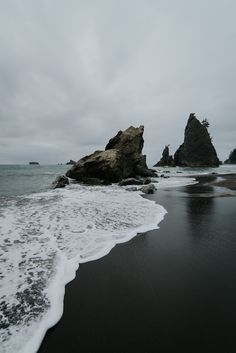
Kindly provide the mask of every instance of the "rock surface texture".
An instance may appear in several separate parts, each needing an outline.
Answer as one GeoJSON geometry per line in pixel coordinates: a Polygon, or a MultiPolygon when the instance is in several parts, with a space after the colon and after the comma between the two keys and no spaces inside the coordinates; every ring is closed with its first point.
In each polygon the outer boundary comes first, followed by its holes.
{"type": "Polygon", "coordinates": [[[149,194],[151,194],[155,193],[156,189],[155,185],[154,184],[151,184],[143,186],[139,189],[144,193],[149,194]]]}
{"type": "Polygon", "coordinates": [[[119,131],[116,136],[110,139],[104,151],[96,151],[92,154],[84,157],[77,162],[71,169],[67,171],[66,176],[81,182],[86,182],[91,178],[95,178],[101,181],[105,184],[107,183],[118,182],[123,179],[155,176],[156,172],[148,168],[146,162],[146,156],[141,154],[144,142],[143,137],[144,127],[142,126],[136,128],[132,126],[124,131],[119,131]]]}
{"type": "Polygon", "coordinates": [[[223,163],[227,164],[236,164],[236,149],[234,149],[230,154],[228,159],[223,163]]]}
{"type": "Polygon", "coordinates": [[[121,186],[134,185],[143,185],[143,181],[141,179],[131,178],[127,178],[129,179],[124,179],[119,182],[120,187],[121,186]]]}
{"type": "Polygon", "coordinates": [[[179,147],[174,155],[174,164],[177,166],[200,167],[215,167],[219,166],[220,162],[217,156],[216,151],[212,143],[211,138],[206,127],[197,119],[193,113],[191,113],[188,120],[185,130],[184,140],[183,144],[179,147]]]}
{"type": "Polygon", "coordinates": [[[163,149],[162,157],[159,162],[157,162],[154,166],[154,167],[163,166],[169,166],[173,167],[175,165],[174,160],[172,156],[173,155],[169,155],[169,146],[167,146],[169,145],[165,146],[164,151],[163,149]]]}
{"type": "Polygon", "coordinates": [[[68,165],[74,165],[76,162],[77,161],[71,160],[65,164],[68,165]]]}
{"type": "Polygon", "coordinates": [[[69,181],[68,178],[62,175],[60,176],[58,176],[52,184],[52,188],[54,189],[59,188],[63,188],[67,185],[69,185],[69,181]]]}

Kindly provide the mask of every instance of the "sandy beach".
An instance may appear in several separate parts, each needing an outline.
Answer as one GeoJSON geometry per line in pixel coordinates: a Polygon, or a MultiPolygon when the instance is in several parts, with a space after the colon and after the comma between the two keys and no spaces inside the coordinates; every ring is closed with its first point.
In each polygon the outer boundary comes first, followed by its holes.
{"type": "Polygon", "coordinates": [[[38,353],[92,352],[131,353],[171,353],[177,352],[200,353],[232,353],[236,351],[235,323],[236,325],[236,270],[235,249],[236,210],[235,193],[236,178],[234,174],[218,180],[216,176],[198,178],[199,184],[179,188],[159,190],[153,195],[147,196],[165,207],[168,213],[160,224],[160,229],[141,234],[126,243],[117,246],[106,256],[98,260],[80,265],[76,278],[67,285],[64,304],[64,313],[59,323],[48,332],[38,353]]]}

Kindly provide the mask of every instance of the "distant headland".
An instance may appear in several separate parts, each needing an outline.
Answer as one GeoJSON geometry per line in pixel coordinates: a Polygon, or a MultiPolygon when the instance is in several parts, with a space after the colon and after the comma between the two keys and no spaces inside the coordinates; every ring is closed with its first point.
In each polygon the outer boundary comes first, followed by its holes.
{"type": "Polygon", "coordinates": [[[28,163],[30,164],[28,165],[40,165],[39,162],[34,161],[32,161],[28,163]]]}

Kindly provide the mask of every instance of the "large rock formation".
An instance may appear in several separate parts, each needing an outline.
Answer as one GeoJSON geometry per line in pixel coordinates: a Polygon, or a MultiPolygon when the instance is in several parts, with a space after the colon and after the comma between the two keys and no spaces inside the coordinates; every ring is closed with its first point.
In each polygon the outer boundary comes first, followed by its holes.
{"type": "Polygon", "coordinates": [[[184,142],[177,150],[174,156],[174,162],[176,166],[201,167],[217,167],[220,163],[213,145],[209,134],[207,128],[197,119],[193,113],[190,114],[185,130],[184,142]]]}
{"type": "Polygon", "coordinates": [[[236,164],[236,149],[235,149],[232,151],[231,152],[228,159],[224,161],[226,162],[223,163],[228,164],[236,164]]]}
{"type": "Polygon", "coordinates": [[[141,154],[144,142],[143,137],[144,128],[142,125],[138,128],[131,126],[123,132],[119,131],[116,136],[109,141],[104,151],[95,151],[94,153],[79,160],[66,174],[69,177],[83,182],[87,182],[93,180],[100,180],[103,184],[114,182],[118,182],[123,179],[134,177],[141,177],[156,176],[155,171],[148,169],[146,162],[146,156],[141,154]]]}
{"type": "Polygon", "coordinates": [[[171,166],[171,167],[175,166],[174,160],[172,156],[173,155],[169,155],[169,147],[170,146],[166,145],[163,151],[162,156],[162,157],[159,162],[157,162],[154,166],[154,167],[163,166],[171,166]]]}

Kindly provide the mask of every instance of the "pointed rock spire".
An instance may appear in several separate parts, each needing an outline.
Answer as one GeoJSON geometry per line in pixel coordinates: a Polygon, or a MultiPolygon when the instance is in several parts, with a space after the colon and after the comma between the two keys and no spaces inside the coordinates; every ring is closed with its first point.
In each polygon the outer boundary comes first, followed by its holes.
{"type": "Polygon", "coordinates": [[[211,138],[206,127],[196,118],[194,113],[191,113],[188,120],[185,130],[184,141],[182,145],[178,148],[174,155],[174,162],[176,166],[202,167],[215,167],[219,166],[220,162],[217,156],[216,151],[212,143],[211,138]]]}

